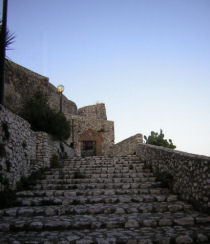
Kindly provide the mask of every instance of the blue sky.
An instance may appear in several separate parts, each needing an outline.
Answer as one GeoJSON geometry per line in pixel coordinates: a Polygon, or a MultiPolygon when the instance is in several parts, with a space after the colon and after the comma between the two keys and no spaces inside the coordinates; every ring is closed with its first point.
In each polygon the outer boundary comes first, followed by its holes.
{"type": "Polygon", "coordinates": [[[50,78],[50,82],[56,86],[61,83],[65,86],[65,95],[80,107],[98,102],[104,102],[107,108],[108,120],[115,120],[115,130],[116,142],[138,133],[149,135],[152,130],[158,131],[162,128],[166,138],[171,138],[179,150],[210,156],[210,49],[210,0],[64,0],[60,1],[50,0],[9,0],[8,13],[8,26],[11,32],[15,32],[16,38],[11,50],[7,52],[7,56],[14,61],[24,66],[50,78]]]}

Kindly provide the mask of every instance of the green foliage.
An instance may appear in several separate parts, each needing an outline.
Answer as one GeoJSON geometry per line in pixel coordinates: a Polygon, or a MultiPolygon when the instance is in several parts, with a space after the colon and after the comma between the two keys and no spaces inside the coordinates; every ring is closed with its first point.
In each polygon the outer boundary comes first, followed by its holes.
{"type": "Polygon", "coordinates": [[[38,89],[31,97],[26,99],[23,101],[23,105],[20,114],[20,116],[27,120],[31,125],[31,128],[36,131],[44,131],[52,135],[57,139],[62,140],[66,140],[70,135],[70,125],[66,118],[64,114],[60,112],[57,112],[50,108],[47,97],[42,91],[38,89]]]}
{"type": "MultiPolygon", "coordinates": [[[[5,45],[4,43],[5,49],[6,47],[9,51],[9,48],[8,48],[14,41],[15,37],[14,33],[10,33],[8,29],[6,31],[6,36],[5,45]]],[[[1,34],[2,26],[2,20],[0,20],[0,32],[1,34]]]]}
{"type": "Polygon", "coordinates": [[[147,137],[145,136],[144,135],[145,142],[146,144],[150,144],[158,146],[162,146],[168,148],[175,149],[176,147],[173,143],[171,139],[167,140],[168,139],[164,139],[164,135],[162,130],[160,130],[160,134],[156,133],[158,132],[151,131],[151,135],[147,137]]]}

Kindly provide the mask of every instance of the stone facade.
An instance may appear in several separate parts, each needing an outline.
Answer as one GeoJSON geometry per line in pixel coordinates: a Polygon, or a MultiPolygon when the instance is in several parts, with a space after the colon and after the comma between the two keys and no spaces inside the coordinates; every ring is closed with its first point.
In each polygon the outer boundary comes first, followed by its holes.
{"type": "MultiPolygon", "coordinates": [[[[16,113],[20,108],[23,97],[24,98],[31,95],[39,87],[48,97],[50,106],[55,109],[59,110],[60,101],[60,97],[57,91],[57,88],[52,85],[49,81],[49,78],[43,76],[25,68],[25,67],[19,65],[11,61],[7,60],[6,64],[5,81],[5,106],[16,113]]],[[[69,100],[63,95],[63,112],[71,114],[77,114],[77,107],[75,103],[69,100]]]]}
{"type": "MultiPolygon", "coordinates": [[[[94,142],[95,144],[95,153],[94,150],[94,145],[92,149],[90,144],[89,155],[96,155],[98,156],[103,155],[107,155],[110,148],[114,143],[114,122],[107,120],[105,105],[103,104],[98,104],[78,109],[78,115],[76,116],[65,114],[68,120],[71,120],[71,124],[72,130],[71,136],[68,141],[68,143],[73,144],[77,155],[81,155],[85,156],[84,147],[85,142],[89,143],[94,142]]],[[[88,155],[88,148],[86,152],[88,155]]]]}
{"type": "Polygon", "coordinates": [[[30,124],[4,107],[5,106],[0,105],[0,191],[5,189],[5,187],[9,187],[11,189],[15,189],[16,183],[20,180],[22,176],[26,177],[30,175],[33,171],[36,171],[41,168],[49,167],[50,159],[53,154],[59,155],[64,152],[69,157],[73,157],[74,153],[72,149],[68,147],[62,142],[54,141],[47,133],[41,132],[35,132],[30,129],[30,124]]]}

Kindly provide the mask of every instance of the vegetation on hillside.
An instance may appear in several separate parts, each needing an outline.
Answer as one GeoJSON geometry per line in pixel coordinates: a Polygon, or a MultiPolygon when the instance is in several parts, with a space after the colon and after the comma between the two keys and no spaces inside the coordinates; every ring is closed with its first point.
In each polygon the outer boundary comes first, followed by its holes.
{"type": "Polygon", "coordinates": [[[150,144],[158,146],[162,146],[168,148],[175,149],[176,147],[173,143],[171,139],[167,140],[168,139],[164,139],[164,135],[162,130],[160,130],[160,134],[156,133],[158,132],[151,131],[151,136],[150,134],[147,138],[147,136],[144,136],[145,142],[146,144],[150,144]]]}
{"type": "Polygon", "coordinates": [[[39,89],[34,92],[34,93],[31,97],[23,99],[23,103],[22,108],[20,112],[20,116],[26,120],[31,124],[31,128],[36,131],[44,131],[50,134],[56,138],[57,139],[62,140],[66,140],[70,135],[70,125],[65,116],[62,112],[57,112],[54,110],[50,108],[46,94],[45,94],[39,89]]]}

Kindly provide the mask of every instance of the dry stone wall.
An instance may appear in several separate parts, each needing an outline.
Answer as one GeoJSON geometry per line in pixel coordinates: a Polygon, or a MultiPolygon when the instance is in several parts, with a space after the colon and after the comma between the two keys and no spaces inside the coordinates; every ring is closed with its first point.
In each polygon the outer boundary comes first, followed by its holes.
{"type": "Polygon", "coordinates": [[[136,154],[136,147],[138,143],[143,143],[143,139],[142,134],[135,134],[137,135],[128,138],[116,144],[111,147],[108,154],[111,156],[122,156],[136,154]]]}
{"type": "MultiPolygon", "coordinates": [[[[47,94],[49,101],[50,106],[55,109],[59,111],[60,101],[60,97],[58,93],[56,88],[49,82],[49,78],[43,76],[25,68],[25,67],[19,65],[11,61],[7,60],[6,64],[5,81],[5,105],[11,110],[15,112],[19,111],[21,105],[22,99],[31,95],[32,95],[35,90],[39,87],[43,92],[47,94]]],[[[75,103],[69,100],[63,95],[63,103],[62,101],[63,107],[63,112],[71,114],[77,114],[77,107],[75,103]]]]}
{"type": "Polygon", "coordinates": [[[20,180],[22,176],[27,177],[34,171],[44,167],[49,167],[50,158],[54,152],[56,155],[65,155],[69,157],[75,156],[72,149],[68,147],[63,143],[53,140],[47,133],[41,132],[35,132],[30,129],[30,124],[26,121],[1,105],[0,106],[0,191],[4,190],[6,187],[10,189],[15,189],[16,183],[20,180]]]}
{"type": "Polygon", "coordinates": [[[208,157],[186,153],[174,150],[156,146],[143,144],[138,144],[136,148],[136,153],[143,161],[144,159],[146,167],[151,168],[154,173],[158,176],[162,176],[167,178],[171,178],[172,188],[174,192],[179,194],[182,199],[189,201],[194,204],[194,206],[200,209],[200,210],[204,210],[210,213],[210,157],[208,157]]]}

